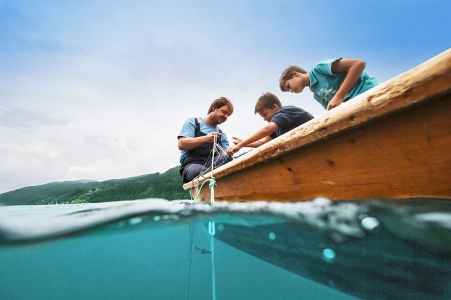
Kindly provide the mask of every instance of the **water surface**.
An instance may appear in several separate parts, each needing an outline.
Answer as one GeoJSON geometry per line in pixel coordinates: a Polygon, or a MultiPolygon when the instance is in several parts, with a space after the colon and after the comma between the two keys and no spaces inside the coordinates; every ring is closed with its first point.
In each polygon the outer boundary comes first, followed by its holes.
{"type": "Polygon", "coordinates": [[[449,256],[451,249],[451,213],[447,200],[419,199],[396,201],[335,202],[325,199],[293,203],[267,202],[196,204],[154,199],[94,204],[0,207],[0,258],[2,265],[0,272],[0,299],[356,299],[450,299],[451,267],[449,256]]]}

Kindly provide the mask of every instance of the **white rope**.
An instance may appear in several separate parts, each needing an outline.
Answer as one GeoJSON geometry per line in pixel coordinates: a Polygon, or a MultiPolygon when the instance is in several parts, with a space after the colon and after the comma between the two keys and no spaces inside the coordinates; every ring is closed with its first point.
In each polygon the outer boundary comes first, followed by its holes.
{"type": "MultiPolygon", "coordinates": [[[[208,181],[211,182],[209,186],[211,191],[210,203],[214,203],[214,187],[216,182],[213,176],[213,171],[215,167],[215,156],[215,152],[219,153],[218,154],[218,161],[221,154],[227,154],[225,150],[222,147],[217,141],[217,136],[218,135],[214,134],[214,140],[212,150],[207,158],[205,165],[204,163],[205,170],[203,171],[192,180],[191,187],[191,196],[193,197],[193,201],[195,204],[198,200],[200,193],[200,191],[205,183],[208,181]],[[211,161],[211,167],[207,167],[207,163],[211,156],[212,163],[211,161]],[[210,171],[210,177],[203,176],[210,171]],[[201,178],[206,179],[200,184],[201,178]],[[193,195],[193,189],[195,190],[196,196],[193,195]]],[[[226,159],[220,160],[220,165],[217,165],[216,167],[220,167],[226,163],[226,159]]]]}
{"type": "MultiPolygon", "coordinates": [[[[215,151],[219,152],[218,153],[218,158],[219,160],[219,155],[226,152],[221,145],[217,143],[217,136],[215,133],[214,138],[213,148],[207,159],[207,163],[211,155],[212,159],[211,170],[205,165],[204,166],[208,168],[192,180],[192,184],[195,185],[196,189],[200,187],[199,186],[200,178],[205,174],[211,171],[210,178],[211,199],[211,203],[215,202],[214,201],[214,187],[215,181],[213,177],[213,171],[215,162],[214,159],[215,151]]],[[[211,254],[211,258],[212,290],[212,300],[216,300],[216,286],[215,275],[214,252],[215,254],[214,246],[215,222],[209,222],[208,228],[210,236],[211,250],[210,249],[211,254]]],[[[191,272],[191,251],[190,253],[190,274],[191,272]]],[[[189,286],[188,298],[189,300],[190,294],[190,288],[189,286]]],[[[194,200],[195,203],[197,201],[197,197],[194,200]]],[[[191,248],[192,246],[192,237],[191,239],[191,248]]],[[[220,164],[222,165],[225,163],[223,162],[220,164]]],[[[190,278],[189,280],[189,284],[190,286],[190,278]]]]}
{"type": "MultiPolygon", "coordinates": [[[[205,174],[210,172],[211,173],[210,178],[213,177],[213,172],[215,160],[214,162],[214,153],[217,152],[219,157],[220,154],[227,154],[227,152],[223,149],[221,144],[217,143],[217,136],[215,133],[214,137],[214,141],[212,150],[207,158],[206,162],[204,165],[206,168],[206,170],[202,171],[199,175],[194,178],[193,180],[203,178],[205,174]],[[211,166],[207,166],[207,163],[210,158],[211,156],[212,162],[211,166]]],[[[218,167],[224,165],[225,163],[223,160],[219,166],[216,167],[218,167]]]]}
{"type": "Polygon", "coordinates": [[[212,279],[212,300],[216,300],[216,295],[215,278],[215,274],[214,255],[214,244],[215,226],[215,222],[209,222],[209,233],[211,237],[211,255],[212,279]]]}
{"type": "Polygon", "coordinates": [[[214,161],[214,157],[217,140],[217,135],[214,133],[213,135],[214,139],[212,151],[211,150],[212,157],[211,174],[211,178],[213,178],[214,161]]]}

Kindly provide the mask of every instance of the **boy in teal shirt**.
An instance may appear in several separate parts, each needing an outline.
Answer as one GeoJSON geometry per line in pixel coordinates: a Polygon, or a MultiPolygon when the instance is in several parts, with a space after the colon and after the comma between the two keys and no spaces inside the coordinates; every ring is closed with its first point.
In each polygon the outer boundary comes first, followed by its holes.
{"type": "Polygon", "coordinates": [[[310,90],[314,93],[314,97],[325,109],[329,110],[347,101],[379,84],[377,79],[364,70],[366,65],[365,61],[354,59],[328,58],[320,61],[308,72],[297,66],[289,66],[282,74],[279,81],[281,91],[298,93],[302,92],[305,87],[309,86],[310,90]]]}

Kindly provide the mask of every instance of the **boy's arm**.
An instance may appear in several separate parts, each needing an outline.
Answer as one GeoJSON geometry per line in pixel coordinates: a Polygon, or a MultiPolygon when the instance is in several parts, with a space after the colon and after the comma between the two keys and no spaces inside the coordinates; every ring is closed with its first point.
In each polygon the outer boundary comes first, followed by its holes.
{"type": "Polygon", "coordinates": [[[256,148],[272,140],[272,139],[269,135],[259,140],[252,143],[246,145],[246,147],[256,148]]]}
{"type": "Polygon", "coordinates": [[[228,151],[226,152],[230,155],[237,152],[243,147],[247,147],[248,145],[258,141],[269,136],[272,133],[278,129],[278,125],[272,121],[246,139],[242,141],[236,145],[229,147],[228,151]]]}
{"type": "Polygon", "coordinates": [[[357,81],[365,68],[366,64],[363,60],[351,59],[341,59],[332,63],[332,67],[331,69],[333,73],[348,72],[342,84],[339,89],[331,100],[328,105],[327,110],[330,110],[335,107],[341,104],[343,100],[346,95],[351,89],[357,81]]]}
{"type": "MultiPolygon", "coordinates": [[[[269,136],[267,136],[257,141],[246,145],[245,147],[256,148],[266,143],[273,139],[269,136]]],[[[243,140],[239,138],[235,137],[233,137],[234,141],[232,142],[236,145],[242,142],[243,140]]]]}

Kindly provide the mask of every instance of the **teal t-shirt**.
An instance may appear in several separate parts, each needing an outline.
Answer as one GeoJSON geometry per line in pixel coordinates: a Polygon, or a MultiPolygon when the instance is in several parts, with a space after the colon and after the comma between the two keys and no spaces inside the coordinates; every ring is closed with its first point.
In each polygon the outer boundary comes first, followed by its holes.
{"type": "MultiPolygon", "coordinates": [[[[332,73],[332,63],[342,58],[327,58],[320,61],[308,72],[310,79],[310,90],[314,93],[314,97],[326,110],[328,104],[335,95],[345,78],[347,73],[346,72],[336,73],[332,73]]],[[[379,80],[364,70],[356,83],[346,95],[343,100],[345,102],[366,91],[379,84],[379,80]]]]}

